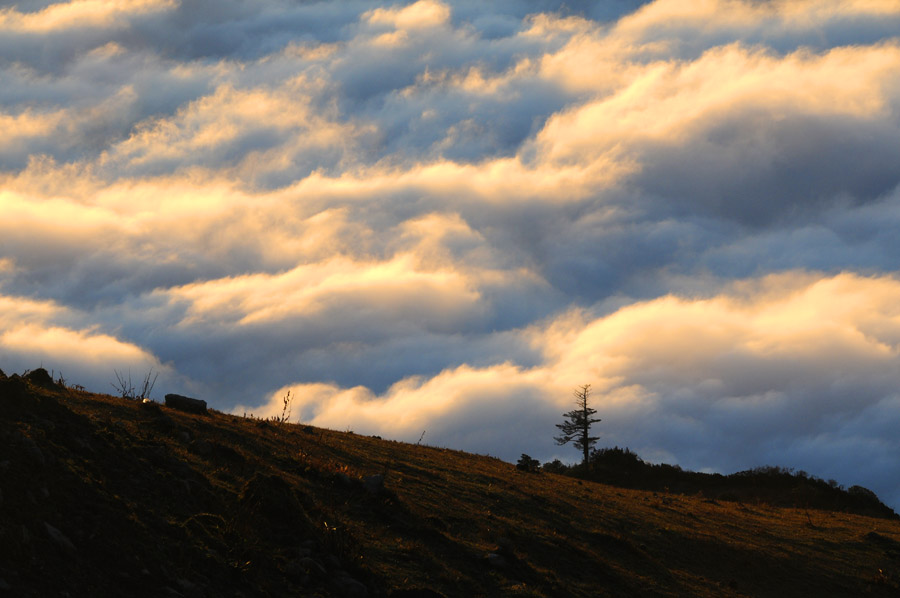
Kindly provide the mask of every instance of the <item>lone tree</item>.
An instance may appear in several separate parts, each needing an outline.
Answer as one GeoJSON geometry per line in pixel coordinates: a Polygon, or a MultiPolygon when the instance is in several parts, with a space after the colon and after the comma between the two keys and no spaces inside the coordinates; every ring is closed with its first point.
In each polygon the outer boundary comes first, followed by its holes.
{"type": "Polygon", "coordinates": [[[583,464],[587,466],[591,447],[595,444],[599,437],[590,436],[590,428],[593,423],[601,422],[601,418],[592,418],[596,410],[588,406],[588,401],[591,385],[586,384],[573,391],[576,401],[577,408],[564,414],[567,420],[555,426],[561,430],[561,435],[554,438],[558,445],[563,445],[572,442],[577,449],[583,451],[583,464]]]}

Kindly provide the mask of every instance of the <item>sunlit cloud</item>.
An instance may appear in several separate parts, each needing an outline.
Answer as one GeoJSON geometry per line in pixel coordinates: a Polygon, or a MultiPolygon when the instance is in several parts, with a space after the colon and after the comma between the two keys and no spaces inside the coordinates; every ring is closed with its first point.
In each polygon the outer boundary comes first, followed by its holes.
{"type": "Polygon", "coordinates": [[[190,285],[169,291],[175,300],[183,299],[192,302],[187,315],[192,319],[214,319],[219,322],[233,321],[241,326],[273,320],[282,320],[293,316],[318,317],[325,311],[334,310],[361,319],[378,318],[380,310],[403,314],[402,320],[415,320],[417,313],[429,313],[450,325],[477,302],[477,293],[467,288],[465,278],[450,270],[417,271],[411,256],[398,256],[387,263],[355,263],[345,259],[337,259],[309,266],[300,266],[289,272],[278,275],[255,275],[190,285]]]}
{"type": "Polygon", "coordinates": [[[85,364],[119,367],[123,364],[144,363],[154,364],[154,360],[145,352],[133,345],[121,342],[111,336],[70,330],[58,327],[42,328],[28,325],[6,331],[0,337],[0,344],[4,349],[16,352],[35,361],[64,364],[72,361],[72,356],[78,355],[79,366],[85,364]]]}
{"type": "Polygon", "coordinates": [[[64,112],[59,111],[49,114],[40,115],[30,111],[26,111],[18,115],[0,114],[0,124],[3,128],[7,136],[7,142],[12,145],[33,137],[46,137],[59,126],[64,117],[64,112]]]}
{"type": "Polygon", "coordinates": [[[86,314],[75,312],[50,301],[38,301],[20,297],[0,295],[0,357],[9,371],[22,371],[44,365],[59,372],[78,372],[78,380],[69,379],[70,383],[83,385],[90,384],[99,389],[106,386],[106,381],[114,379],[115,370],[126,372],[133,369],[139,376],[154,371],[170,383],[178,379],[170,367],[161,363],[155,356],[138,346],[101,331],[95,326],[80,329],[79,324],[87,319],[86,314]]]}
{"type": "Polygon", "coordinates": [[[365,388],[297,384],[274,391],[268,404],[238,409],[276,416],[288,389],[294,394],[297,420],[334,428],[348,427],[364,433],[384,433],[411,440],[425,428],[434,442],[478,448],[468,427],[473,420],[501,427],[505,417],[517,422],[516,432],[492,446],[510,460],[530,447],[539,447],[544,455],[560,454],[552,446],[553,423],[568,406],[572,386],[593,383],[596,407],[606,423],[599,426],[605,443],[630,446],[651,458],[698,468],[733,471],[777,458],[790,466],[808,467],[811,462],[822,475],[836,475],[841,468],[828,459],[849,449],[856,456],[840,460],[869,473],[854,479],[859,483],[893,492],[881,474],[898,469],[889,456],[898,443],[889,427],[867,428],[875,412],[892,421],[900,420],[898,353],[900,349],[900,281],[893,277],[865,278],[849,274],[825,277],[811,273],[791,273],[740,282],[709,298],[668,297],[631,304],[599,318],[577,310],[541,326],[520,331],[517,342],[534,344],[544,355],[542,363],[528,368],[505,363],[483,368],[450,368],[431,378],[406,378],[378,395],[365,388]],[[828,437],[840,439],[840,449],[826,447],[828,437]],[[715,439],[715,455],[707,451],[711,439],[715,439]]]}
{"type": "Polygon", "coordinates": [[[277,90],[255,89],[237,90],[227,85],[189,105],[171,118],[141,124],[130,137],[118,144],[100,158],[103,169],[140,174],[157,174],[199,166],[233,167],[242,175],[259,177],[266,172],[303,169],[308,172],[320,168],[330,168],[341,161],[344,153],[339,149],[361,135],[353,125],[335,122],[311,109],[307,93],[316,83],[302,77],[284,84],[277,90]]]}
{"type": "MultiPolygon", "coordinates": [[[[824,55],[812,55],[804,50],[782,58],[735,45],[710,50],[692,63],[674,62],[654,64],[634,73],[634,79],[610,96],[578,106],[572,110],[554,115],[537,137],[541,155],[556,162],[570,163],[613,152],[640,151],[642,144],[697,145],[691,137],[707,136],[716,122],[765,118],[769,122],[789,121],[793,118],[857,118],[866,120],[886,118],[898,99],[888,73],[895,72],[900,62],[900,48],[892,44],[873,48],[843,48],[833,50],[824,55]]],[[[752,144],[755,140],[751,137],[742,142],[752,144]]]]}
{"type": "Polygon", "coordinates": [[[372,24],[383,25],[389,25],[397,29],[415,29],[426,28],[443,25],[449,21],[451,10],[448,5],[436,0],[419,0],[414,3],[403,7],[397,6],[386,8],[376,8],[363,15],[362,19],[372,24]]]}
{"type": "Polygon", "coordinates": [[[664,37],[667,33],[680,37],[687,28],[710,34],[723,31],[738,32],[764,28],[771,31],[788,30],[799,31],[820,27],[834,21],[849,19],[872,22],[877,19],[900,16],[900,10],[895,3],[888,0],[799,0],[780,0],[762,3],[739,0],[702,0],[695,2],[685,3],[674,0],[660,0],[646,4],[634,13],[623,18],[617,26],[617,31],[645,37],[650,32],[659,37],[664,37]]]}
{"type": "Polygon", "coordinates": [[[43,34],[65,29],[84,27],[120,27],[126,25],[131,16],[170,10],[178,5],[177,0],[73,0],[69,2],[63,2],[50,5],[40,11],[23,13],[12,7],[0,11],[0,31],[23,32],[38,34],[43,34]]]}

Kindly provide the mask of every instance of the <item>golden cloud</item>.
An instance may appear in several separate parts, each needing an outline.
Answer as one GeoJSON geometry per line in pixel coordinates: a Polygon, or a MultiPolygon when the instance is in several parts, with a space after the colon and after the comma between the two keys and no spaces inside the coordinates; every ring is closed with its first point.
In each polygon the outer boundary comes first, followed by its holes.
{"type": "Polygon", "coordinates": [[[16,115],[0,113],[0,127],[4,132],[5,139],[4,143],[8,149],[22,140],[33,138],[41,138],[49,136],[58,130],[65,121],[67,115],[65,110],[58,110],[47,113],[40,113],[28,109],[16,115]]]}
{"type": "Polygon", "coordinates": [[[383,25],[389,25],[401,30],[427,28],[444,25],[449,21],[451,13],[449,6],[437,0],[420,0],[404,7],[380,8],[374,9],[364,14],[362,19],[372,24],[383,25]]]}
{"type": "Polygon", "coordinates": [[[98,331],[92,327],[79,329],[60,323],[65,320],[78,320],[84,316],[52,301],[40,301],[16,296],[0,295],[0,350],[15,356],[17,361],[29,361],[34,364],[44,363],[96,369],[106,369],[130,367],[165,369],[156,357],[141,347],[98,331]]]}
{"type": "MultiPolygon", "coordinates": [[[[900,385],[896,364],[900,353],[900,280],[892,276],[866,277],[848,273],[829,276],[798,272],[742,281],[706,299],[668,296],[629,305],[603,317],[592,318],[584,311],[570,311],[545,325],[522,330],[515,342],[531,343],[544,351],[544,363],[528,368],[509,363],[480,368],[465,366],[449,369],[432,378],[412,377],[398,382],[380,396],[362,387],[342,389],[334,385],[297,384],[278,390],[259,410],[274,414],[286,390],[291,389],[307,422],[334,428],[348,427],[371,433],[382,432],[407,438],[424,428],[435,429],[449,413],[462,412],[477,420],[479,407],[516,409],[514,396],[539,396],[551,411],[567,407],[571,386],[592,382],[604,417],[624,421],[652,414],[664,420],[667,413],[692,412],[701,422],[711,410],[758,413],[760,402],[779,405],[774,417],[793,402],[802,415],[811,409],[824,418],[836,410],[857,414],[884,395],[886,379],[900,385]],[[835,389],[847,384],[854,388],[872,384],[874,395],[835,397],[826,393],[817,399],[801,393],[812,388],[835,389]]],[[[615,433],[627,442],[627,430],[615,433]]]]}
{"type": "Polygon", "coordinates": [[[250,162],[253,170],[277,168],[280,160],[282,167],[290,165],[291,158],[300,150],[332,151],[359,136],[360,132],[351,124],[334,122],[326,114],[314,112],[309,105],[309,93],[316,82],[300,76],[283,84],[278,88],[237,89],[227,84],[218,87],[213,94],[201,98],[180,109],[175,115],[141,123],[127,140],[117,144],[101,156],[100,164],[120,164],[127,169],[155,163],[177,165],[181,163],[190,164],[206,156],[214,156],[226,147],[237,154],[237,162],[250,162]],[[245,136],[281,136],[258,148],[250,141],[245,149],[241,145],[245,136]]]}
{"type": "Polygon", "coordinates": [[[406,320],[433,319],[442,323],[458,321],[478,308],[479,296],[462,273],[448,268],[424,271],[417,268],[415,256],[409,254],[400,254],[389,260],[361,262],[338,256],[320,263],[298,266],[282,274],[255,274],[192,284],[174,288],[166,292],[174,301],[189,301],[188,322],[206,320],[247,325],[277,321],[295,317],[312,318],[334,310],[347,310],[355,319],[367,315],[375,318],[402,317],[406,320]]]}
{"type": "Polygon", "coordinates": [[[699,0],[691,2],[680,2],[676,0],[657,0],[643,6],[634,13],[621,19],[616,26],[616,34],[635,38],[661,34],[681,28],[692,28],[704,32],[728,30],[750,30],[765,27],[771,30],[791,29],[800,30],[821,27],[830,21],[844,18],[865,19],[900,15],[900,7],[891,0],[778,0],[770,2],[750,2],[743,0],[699,0]]]}
{"type": "MultiPolygon", "coordinates": [[[[608,316],[586,323],[580,330],[570,327],[564,336],[553,326],[547,350],[554,360],[552,367],[565,377],[586,374],[593,379],[609,380],[608,385],[629,384],[642,380],[652,384],[655,392],[663,392],[667,384],[685,386],[728,375],[731,363],[742,363],[751,368],[780,370],[790,363],[797,379],[839,375],[841,371],[863,375],[874,369],[892,368],[900,349],[900,307],[895,303],[900,294],[900,281],[890,276],[868,278],[849,273],[828,277],[815,277],[807,273],[785,273],[739,284],[712,298],[693,299],[671,296],[629,305],[608,316]]],[[[760,387],[771,382],[760,377],[760,387]]]]}
{"type": "Polygon", "coordinates": [[[380,433],[407,438],[426,429],[435,430],[442,419],[484,408],[496,408],[500,405],[515,404],[516,394],[526,391],[535,376],[507,363],[485,368],[463,366],[445,371],[432,378],[411,377],[397,383],[379,397],[364,387],[342,389],[334,385],[312,384],[299,384],[285,387],[273,393],[269,402],[257,408],[241,405],[234,409],[235,414],[248,411],[270,417],[280,415],[283,406],[282,399],[288,390],[296,398],[293,407],[296,418],[319,426],[337,429],[349,428],[366,433],[380,433]]]}
{"type": "Polygon", "coordinates": [[[178,6],[178,0],[74,0],[70,2],[51,4],[42,10],[31,13],[22,13],[13,8],[8,8],[0,11],[0,30],[40,34],[67,29],[89,27],[104,27],[121,26],[134,16],[170,10],[178,6]]]}
{"type": "Polygon", "coordinates": [[[739,114],[759,112],[776,121],[795,114],[826,116],[841,115],[865,119],[883,117],[891,105],[891,73],[900,69],[900,45],[888,44],[879,46],[838,48],[821,55],[799,51],[782,58],[738,45],[731,45],[710,50],[694,62],[656,62],[630,72],[631,80],[611,94],[552,116],[535,140],[545,161],[564,164],[581,163],[600,157],[617,160],[631,148],[644,141],[684,145],[688,136],[702,130],[708,123],[739,114]]]}

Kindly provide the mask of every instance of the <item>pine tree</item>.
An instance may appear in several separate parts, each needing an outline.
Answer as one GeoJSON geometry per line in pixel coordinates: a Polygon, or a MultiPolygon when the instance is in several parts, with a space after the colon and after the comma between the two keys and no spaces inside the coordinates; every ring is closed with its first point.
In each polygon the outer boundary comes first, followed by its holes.
{"type": "Polygon", "coordinates": [[[595,444],[599,437],[590,436],[590,428],[592,424],[603,421],[599,418],[592,418],[596,410],[588,406],[588,400],[591,384],[586,384],[573,391],[576,401],[577,408],[564,414],[567,420],[555,426],[561,430],[561,435],[554,438],[558,445],[563,445],[572,442],[576,448],[583,452],[583,464],[587,467],[591,447],[595,444]]]}

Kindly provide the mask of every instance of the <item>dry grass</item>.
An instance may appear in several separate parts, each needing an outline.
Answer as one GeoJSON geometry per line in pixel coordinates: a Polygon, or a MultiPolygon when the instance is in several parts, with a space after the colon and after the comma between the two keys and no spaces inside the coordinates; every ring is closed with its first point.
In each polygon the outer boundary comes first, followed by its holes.
{"type": "Polygon", "coordinates": [[[900,593],[900,522],[841,513],[797,510],[622,489],[544,473],[525,473],[495,458],[302,426],[254,420],[213,412],[208,416],[192,415],[104,395],[0,383],[0,443],[13,447],[0,487],[0,578],[26,595],[58,595],[62,588],[73,596],[110,591],[153,596],[166,587],[182,595],[342,595],[330,580],[336,570],[347,572],[367,586],[370,595],[388,595],[398,589],[428,588],[446,596],[892,596],[900,593]],[[44,521],[61,530],[79,550],[68,555],[39,531],[44,521]],[[329,573],[317,576],[296,569],[310,550],[329,573]],[[46,458],[44,466],[29,463],[24,438],[30,438],[46,458]],[[383,491],[370,493],[361,481],[372,475],[384,476],[383,491]]]}

